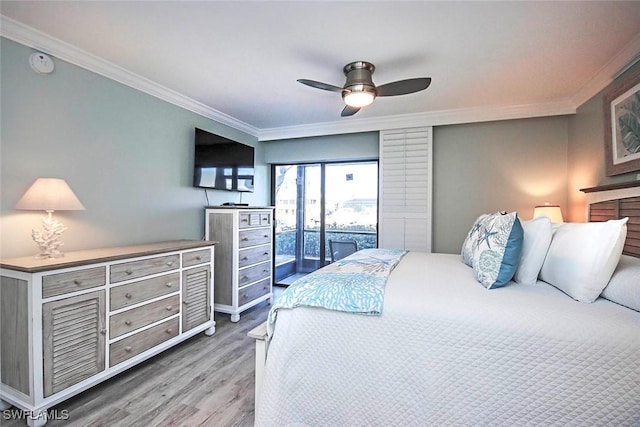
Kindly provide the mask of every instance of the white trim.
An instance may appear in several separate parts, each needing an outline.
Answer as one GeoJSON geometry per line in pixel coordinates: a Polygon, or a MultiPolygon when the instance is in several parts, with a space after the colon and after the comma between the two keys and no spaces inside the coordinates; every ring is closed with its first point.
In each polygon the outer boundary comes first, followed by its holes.
{"type": "Polygon", "coordinates": [[[241,121],[204,104],[157,83],[149,79],[134,73],[79,48],[5,16],[0,14],[0,35],[6,38],[45,53],[140,91],[220,123],[254,136],[258,135],[258,128],[241,121]]]}
{"type": "Polygon", "coordinates": [[[337,122],[330,122],[284,127],[264,129],[260,130],[258,136],[259,141],[263,141],[314,136],[386,130],[430,126],[434,126],[502,120],[562,115],[575,114],[576,109],[569,101],[558,101],[541,104],[531,104],[525,105],[492,107],[488,106],[463,109],[445,110],[392,116],[357,119],[352,118],[337,122]]]}
{"type": "Polygon", "coordinates": [[[608,190],[593,192],[586,193],[585,197],[587,204],[587,209],[590,204],[611,200],[615,200],[624,198],[635,197],[640,197],[640,187],[628,187],[630,188],[608,190]]]}
{"type": "Polygon", "coordinates": [[[575,114],[576,108],[598,93],[613,81],[616,76],[640,59],[640,32],[615,56],[581,89],[573,97],[546,103],[511,106],[487,106],[464,109],[444,110],[412,114],[360,119],[356,118],[342,119],[341,121],[261,129],[230,116],[200,102],[114,64],[79,48],[10,18],[0,14],[0,36],[40,51],[190,111],[256,137],[261,141],[338,134],[342,134],[412,127],[433,126],[560,115],[575,114]]]}
{"type": "Polygon", "coordinates": [[[267,322],[265,321],[247,333],[249,338],[255,339],[255,389],[254,400],[256,407],[257,407],[261,393],[263,381],[266,362],[266,357],[268,349],[268,343],[267,322]]]}
{"type": "Polygon", "coordinates": [[[591,204],[597,203],[605,201],[614,200],[632,197],[640,197],[640,187],[630,187],[628,188],[618,189],[599,191],[590,192],[585,194],[586,205],[585,210],[585,218],[589,218],[589,209],[591,204]]]}
{"type": "Polygon", "coordinates": [[[627,45],[610,60],[606,63],[596,75],[572,97],[571,102],[576,108],[580,106],[597,94],[611,83],[621,74],[638,61],[640,60],[640,33],[638,33],[627,45]]]}

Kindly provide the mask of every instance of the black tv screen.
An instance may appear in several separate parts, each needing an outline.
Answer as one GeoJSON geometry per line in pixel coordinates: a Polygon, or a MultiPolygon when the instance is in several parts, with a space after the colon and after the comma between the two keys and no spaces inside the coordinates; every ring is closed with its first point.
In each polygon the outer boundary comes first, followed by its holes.
{"type": "Polygon", "coordinates": [[[194,168],[194,187],[208,188],[232,191],[253,192],[254,184],[254,148],[249,146],[203,130],[196,128],[195,133],[194,168]]]}

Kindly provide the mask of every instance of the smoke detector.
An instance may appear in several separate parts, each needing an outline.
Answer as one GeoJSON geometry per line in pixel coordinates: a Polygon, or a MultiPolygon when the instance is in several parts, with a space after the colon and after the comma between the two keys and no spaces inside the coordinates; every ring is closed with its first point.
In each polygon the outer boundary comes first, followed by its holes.
{"type": "Polygon", "coordinates": [[[29,57],[29,63],[31,67],[36,73],[43,74],[49,74],[53,72],[54,68],[54,63],[52,59],[47,55],[43,53],[39,52],[34,52],[29,57]]]}

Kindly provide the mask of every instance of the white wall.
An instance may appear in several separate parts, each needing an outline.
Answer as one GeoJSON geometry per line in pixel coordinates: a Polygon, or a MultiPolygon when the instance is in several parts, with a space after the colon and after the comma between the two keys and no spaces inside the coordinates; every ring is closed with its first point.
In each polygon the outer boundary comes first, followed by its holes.
{"type": "MultiPolygon", "coordinates": [[[[269,192],[269,170],[265,163],[262,145],[253,137],[88,71],[54,58],[56,69],[51,75],[38,75],[29,68],[28,57],[33,50],[2,38],[1,84],[0,207],[0,256],[4,258],[36,254],[38,249],[31,239],[31,228],[40,228],[40,218],[44,213],[14,210],[14,205],[37,177],[56,177],[65,179],[85,206],[85,211],[55,212],[68,228],[63,237],[65,251],[177,239],[201,239],[204,233],[203,208],[207,203],[204,190],[192,188],[192,174],[194,126],[258,147],[256,151],[256,193],[244,193],[242,201],[257,205],[267,205],[269,192]]],[[[239,193],[209,190],[209,203],[239,202],[239,193]]]]}

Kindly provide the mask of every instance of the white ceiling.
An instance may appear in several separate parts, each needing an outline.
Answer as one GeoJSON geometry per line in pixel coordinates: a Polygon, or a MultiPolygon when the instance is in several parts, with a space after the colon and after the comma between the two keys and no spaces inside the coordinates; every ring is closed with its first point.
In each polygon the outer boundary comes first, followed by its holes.
{"type": "MultiPolygon", "coordinates": [[[[359,129],[396,118],[419,117],[441,117],[462,112],[466,113],[484,111],[518,111],[520,115],[566,114],[605,86],[623,66],[640,55],[640,2],[597,1],[539,2],[382,1],[368,2],[324,1],[286,2],[264,1],[1,1],[0,12],[14,26],[19,24],[21,35],[34,29],[43,33],[28,37],[31,46],[89,68],[110,67],[134,83],[166,89],[175,96],[194,101],[207,114],[265,139],[289,129],[308,129],[293,136],[324,132],[318,129],[365,123],[359,129]],[[380,98],[351,118],[340,118],[343,105],[340,94],[314,89],[295,82],[300,77],[341,86],[344,82],[343,65],[358,59],[375,63],[374,81],[378,85],[401,79],[428,76],[433,80],[428,90],[409,95],[380,98]],[[72,47],[77,50],[66,59],[64,53],[72,47]],[[50,36],[55,43],[44,42],[50,36]]],[[[6,28],[1,35],[20,41],[6,28]]]]}

